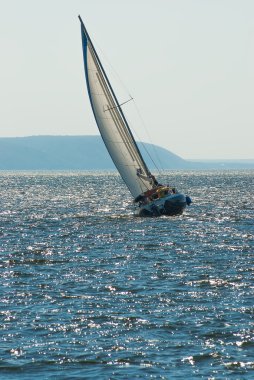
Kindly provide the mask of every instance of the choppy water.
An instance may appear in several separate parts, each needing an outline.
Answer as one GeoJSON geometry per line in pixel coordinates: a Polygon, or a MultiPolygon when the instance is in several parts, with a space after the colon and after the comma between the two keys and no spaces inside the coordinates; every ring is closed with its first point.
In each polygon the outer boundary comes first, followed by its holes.
{"type": "Polygon", "coordinates": [[[0,378],[7,379],[194,379],[254,379],[254,310],[253,209],[253,172],[221,172],[170,172],[159,180],[174,184],[192,197],[194,204],[181,217],[141,218],[133,217],[130,195],[116,174],[62,173],[0,173],[0,180],[0,378]]]}

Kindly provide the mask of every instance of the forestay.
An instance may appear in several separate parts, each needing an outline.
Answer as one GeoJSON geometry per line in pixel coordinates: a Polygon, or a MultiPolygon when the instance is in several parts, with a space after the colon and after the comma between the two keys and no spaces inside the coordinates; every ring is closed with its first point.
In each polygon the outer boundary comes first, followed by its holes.
{"type": "Polygon", "coordinates": [[[84,25],[80,17],[81,24],[81,28],[83,51],[86,80],[88,89],[89,96],[95,119],[100,132],[107,149],[115,165],[130,191],[134,198],[144,192],[153,188],[153,180],[149,171],[142,157],[120,106],[108,79],[106,74],[84,25]]]}

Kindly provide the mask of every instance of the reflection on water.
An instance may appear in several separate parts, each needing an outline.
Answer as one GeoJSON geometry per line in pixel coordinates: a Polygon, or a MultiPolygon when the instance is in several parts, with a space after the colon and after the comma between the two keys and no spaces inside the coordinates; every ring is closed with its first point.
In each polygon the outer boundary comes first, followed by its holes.
{"type": "Polygon", "coordinates": [[[253,191],[253,172],[212,171],[208,172],[176,172],[165,174],[160,181],[174,184],[179,189],[192,197],[193,205],[180,217],[134,218],[131,197],[117,174],[109,173],[2,173],[0,185],[0,247],[1,295],[0,304],[1,350],[0,369],[5,379],[21,378],[55,379],[86,378],[112,379],[159,378],[163,379],[208,378],[252,379],[254,374],[253,297],[253,207],[251,195],[253,191]]]}

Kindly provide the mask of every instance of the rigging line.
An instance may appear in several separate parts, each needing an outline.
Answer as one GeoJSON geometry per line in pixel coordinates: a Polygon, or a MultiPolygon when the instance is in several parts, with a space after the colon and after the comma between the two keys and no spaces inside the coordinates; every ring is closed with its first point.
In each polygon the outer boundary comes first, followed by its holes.
{"type": "MultiPolygon", "coordinates": [[[[138,177],[140,181],[143,185],[144,186],[144,188],[145,186],[148,191],[149,189],[148,183],[147,185],[144,180],[142,178],[138,177]]],[[[143,192],[140,182],[139,184],[139,186],[140,188],[142,194],[143,192]]]]}
{"type": "MultiPolygon", "coordinates": [[[[117,79],[121,85],[122,86],[122,90],[124,90],[128,95],[131,99],[129,100],[132,100],[133,99],[128,88],[127,87],[114,67],[111,63],[109,58],[107,56],[104,51],[100,46],[96,40],[94,39],[95,43],[96,41],[96,47],[97,45],[99,52],[100,50],[100,54],[103,58],[103,59],[107,64],[110,68],[115,77],[115,81],[117,79]]],[[[124,104],[123,102],[122,104],[124,104]]]]}
{"type": "MultiPolygon", "coordinates": [[[[138,139],[144,150],[147,154],[157,170],[158,170],[159,174],[163,174],[161,172],[161,170],[157,165],[150,153],[148,149],[147,149],[145,144],[141,140],[135,130],[135,133],[138,138],[138,139]]],[[[151,144],[152,147],[155,147],[153,146],[155,145],[151,144]]]]}
{"type": "MultiPolygon", "coordinates": [[[[160,170],[154,161],[152,157],[147,149],[145,145],[140,138],[136,130],[132,127],[132,129],[135,133],[135,134],[138,139],[144,150],[147,154],[151,160],[157,170],[160,172],[160,170]]],[[[129,125],[131,125],[129,119],[128,121],[129,125]]]]}
{"type": "Polygon", "coordinates": [[[159,171],[159,175],[160,173],[161,175],[164,170],[162,163],[159,156],[156,148],[154,144],[151,143],[151,137],[149,133],[144,120],[134,99],[133,98],[133,102],[135,106],[135,107],[143,126],[145,130],[151,145],[153,149],[154,154],[161,168],[159,169],[157,164],[156,164],[151,156],[151,155],[142,142],[142,145],[143,147],[147,153],[153,163],[158,171],[159,171]]]}
{"type": "Polygon", "coordinates": [[[112,107],[105,109],[104,113],[105,112],[115,108],[119,108],[123,105],[131,101],[132,100],[134,99],[132,97],[126,101],[122,103],[117,106],[112,107]]]}
{"type": "MultiPolygon", "coordinates": [[[[135,134],[140,142],[144,150],[147,154],[151,160],[157,170],[158,170],[159,174],[163,174],[162,173],[163,168],[161,162],[153,144],[150,143],[150,144],[153,148],[158,161],[159,161],[161,168],[161,170],[158,166],[151,155],[149,151],[146,147],[144,143],[143,143],[135,129],[132,126],[132,130],[136,133],[135,134]]],[[[139,115],[142,121],[142,119],[140,113],[139,115]]],[[[130,122],[128,120],[128,122],[130,126],[130,122]]],[[[150,138],[148,134],[149,140],[150,138]]]]}

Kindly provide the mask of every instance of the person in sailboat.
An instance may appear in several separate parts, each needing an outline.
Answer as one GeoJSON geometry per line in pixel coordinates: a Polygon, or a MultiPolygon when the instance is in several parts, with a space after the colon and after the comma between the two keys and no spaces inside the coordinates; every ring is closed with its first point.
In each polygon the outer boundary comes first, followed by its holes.
{"type": "Polygon", "coordinates": [[[156,186],[161,186],[163,185],[159,184],[154,175],[151,174],[150,177],[153,181],[153,184],[156,186]]]}
{"type": "Polygon", "coordinates": [[[146,176],[142,174],[142,172],[141,168],[138,168],[136,173],[138,177],[145,181],[147,181],[152,185],[152,189],[149,190],[149,189],[143,193],[139,195],[134,199],[134,203],[139,202],[140,205],[143,205],[148,203],[151,202],[156,195],[157,189],[161,187],[162,185],[158,183],[158,182],[155,177],[155,176],[150,173],[149,172],[149,176],[146,176]]]}

